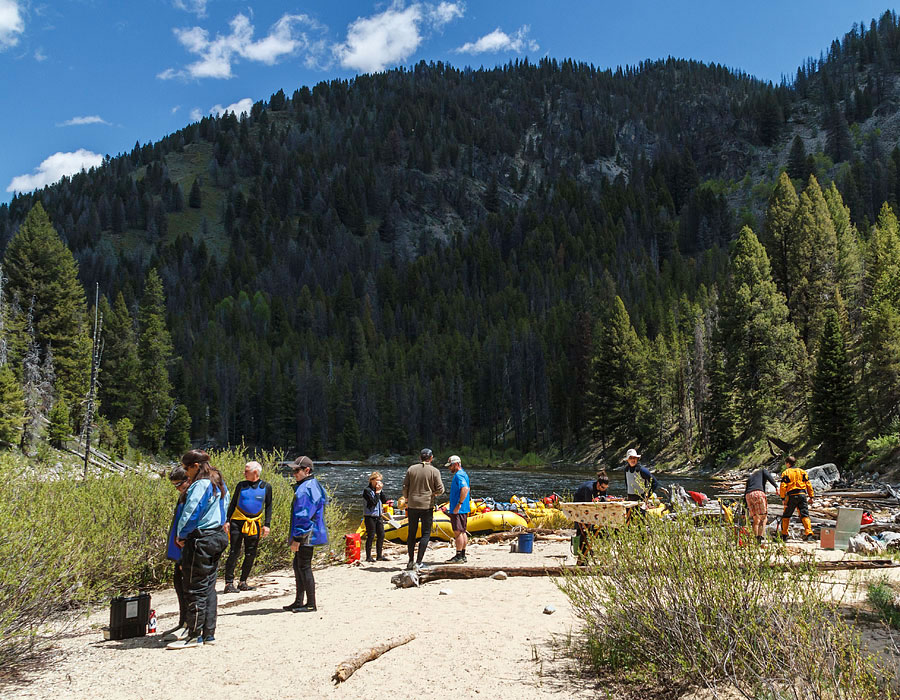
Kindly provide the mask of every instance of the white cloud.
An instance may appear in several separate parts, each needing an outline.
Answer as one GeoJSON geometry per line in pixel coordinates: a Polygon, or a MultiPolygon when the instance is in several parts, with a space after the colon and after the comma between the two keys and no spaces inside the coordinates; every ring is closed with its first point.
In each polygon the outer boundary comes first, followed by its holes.
{"type": "Polygon", "coordinates": [[[42,62],[47,60],[47,56],[44,52],[42,48],[37,48],[34,54],[34,59],[38,62],[42,62]]]}
{"type": "Polygon", "coordinates": [[[0,50],[14,46],[19,42],[19,37],[24,31],[25,25],[20,6],[16,0],[0,0],[0,50]]]}
{"type": "Polygon", "coordinates": [[[39,165],[32,174],[27,174],[14,177],[5,191],[10,192],[28,192],[45,186],[55,182],[64,176],[71,175],[90,168],[100,166],[103,161],[103,156],[84,149],[80,149],[74,152],[58,152],[50,156],[39,165]]]}
{"type": "Polygon", "coordinates": [[[190,113],[190,117],[192,121],[199,121],[207,115],[218,116],[232,111],[238,117],[245,113],[249,115],[254,101],[248,97],[240,100],[225,107],[218,104],[209,109],[206,113],[197,108],[192,109],[190,113]]]}
{"type": "Polygon", "coordinates": [[[364,72],[376,72],[407,59],[416,51],[423,41],[423,31],[442,28],[447,23],[464,14],[464,4],[458,3],[442,2],[436,6],[416,3],[404,8],[402,0],[396,0],[390,8],[379,14],[357,19],[349,25],[345,42],[333,46],[333,54],[344,68],[355,69],[364,72]]]}
{"type": "Polygon", "coordinates": [[[180,109],[181,105],[177,105],[171,108],[171,114],[173,115],[177,113],[180,109]]]}
{"type": "Polygon", "coordinates": [[[526,50],[533,52],[539,50],[539,44],[527,36],[531,28],[527,25],[523,25],[513,35],[509,35],[498,28],[474,42],[468,42],[455,50],[459,53],[477,54],[482,53],[496,53],[504,51],[509,51],[520,53],[526,50]]]}
{"type": "Polygon", "coordinates": [[[196,14],[199,18],[206,17],[206,12],[207,0],[174,0],[173,5],[178,9],[196,14]]]}
{"type": "Polygon", "coordinates": [[[258,40],[252,40],[255,29],[246,15],[238,14],[230,22],[231,33],[224,36],[219,34],[212,40],[208,31],[201,27],[174,29],[175,36],[188,52],[197,55],[200,59],[180,70],[169,68],[159,73],[157,77],[164,80],[175,78],[212,78],[227,79],[233,77],[232,65],[239,58],[271,65],[277,63],[282,57],[304,51],[309,55],[320,47],[321,43],[311,41],[305,32],[299,31],[299,27],[306,27],[317,32],[325,29],[309,16],[285,14],[272,26],[266,36],[258,40]]]}
{"type": "Polygon", "coordinates": [[[76,117],[56,125],[59,127],[80,125],[99,124],[110,125],[108,122],[98,115],[94,115],[90,116],[76,117]]]}
{"type": "Polygon", "coordinates": [[[464,3],[458,3],[442,2],[438,5],[430,9],[430,17],[436,29],[440,28],[454,19],[460,18],[464,15],[465,7],[464,3]]]}

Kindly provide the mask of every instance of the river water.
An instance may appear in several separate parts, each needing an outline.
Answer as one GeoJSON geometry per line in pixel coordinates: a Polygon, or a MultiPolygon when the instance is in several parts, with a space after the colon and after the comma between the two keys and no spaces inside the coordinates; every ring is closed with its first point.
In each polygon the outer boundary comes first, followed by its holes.
{"type": "MultiPolygon", "coordinates": [[[[531,498],[538,498],[554,493],[571,495],[581,483],[593,478],[595,472],[578,465],[552,465],[541,470],[491,469],[475,468],[465,469],[470,478],[472,498],[492,497],[496,500],[506,502],[513,495],[531,498]]],[[[374,467],[370,465],[316,465],[315,476],[323,483],[328,485],[337,499],[348,509],[353,524],[362,518],[363,507],[362,490],[367,486],[369,474],[376,469],[384,475],[384,489],[388,498],[398,499],[402,494],[402,485],[407,466],[386,465],[374,467]]],[[[688,490],[701,491],[712,497],[716,492],[711,481],[700,477],[668,476],[658,472],[656,476],[661,486],[667,487],[673,482],[688,490]]],[[[623,497],[626,493],[624,471],[607,471],[610,478],[609,494],[623,497]]],[[[448,469],[440,468],[445,490],[449,491],[451,476],[448,469]]]]}

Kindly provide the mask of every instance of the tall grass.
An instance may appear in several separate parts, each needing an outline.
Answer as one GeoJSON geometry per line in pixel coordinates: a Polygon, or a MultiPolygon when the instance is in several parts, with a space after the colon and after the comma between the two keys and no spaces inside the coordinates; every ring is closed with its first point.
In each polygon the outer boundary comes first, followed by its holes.
{"type": "Polygon", "coordinates": [[[833,699],[890,698],[873,657],[862,651],[858,635],[845,623],[811,567],[785,569],[786,552],[782,546],[739,546],[731,528],[721,525],[700,530],[686,514],[671,520],[649,518],[612,536],[593,540],[592,556],[599,566],[588,574],[578,573],[560,579],[560,586],[570,599],[585,632],[582,650],[598,672],[633,687],[689,687],[710,689],[714,694],[727,688],[749,698],[833,699]]]}
{"type": "MultiPolygon", "coordinates": [[[[166,541],[178,494],[166,478],[149,478],[142,474],[106,475],[85,480],[41,478],[11,452],[0,453],[0,669],[37,656],[51,641],[50,622],[54,630],[84,606],[116,595],[170,584],[173,565],[166,558],[166,541]]],[[[290,481],[271,469],[279,455],[271,454],[256,458],[264,465],[263,477],[273,486],[273,516],[270,536],[261,541],[254,574],[289,566],[292,555],[286,541],[293,493],[290,481]]],[[[326,509],[326,522],[332,535],[330,546],[317,548],[319,563],[336,559],[343,546],[340,536],[347,528],[347,515],[340,503],[332,502],[326,509]]],[[[222,470],[230,490],[242,479],[247,456],[240,451],[211,452],[212,463],[222,470]]]]}

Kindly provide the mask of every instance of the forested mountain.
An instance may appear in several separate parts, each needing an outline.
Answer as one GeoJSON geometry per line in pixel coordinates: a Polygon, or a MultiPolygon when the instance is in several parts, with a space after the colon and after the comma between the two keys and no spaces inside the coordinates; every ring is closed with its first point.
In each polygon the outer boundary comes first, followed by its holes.
{"type": "Polygon", "coordinates": [[[99,285],[105,328],[99,412],[152,451],[190,438],[322,452],[465,445],[578,448],[633,440],[654,451],[673,443],[690,456],[737,446],[779,425],[809,420],[818,436],[833,385],[817,374],[817,354],[827,345],[852,401],[879,390],[879,414],[852,415],[851,436],[831,449],[846,457],[868,433],[885,431],[897,411],[898,388],[893,355],[871,366],[862,349],[876,337],[900,344],[900,300],[879,296],[880,319],[867,317],[874,276],[891,274],[897,233],[891,212],[900,197],[900,21],[890,12],[868,27],[859,26],[777,87],[721,66],[671,58],[613,71],[565,60],[518,61],[493,70],[458,69],[439,63],[327,82],[257,102],[247,116],[207,117],[155,143],[140,144],[98,167],[0,207],[0,244],[5,250],[3,358],[22,384],[24,367],[50,363],[59,396],[69,401],[76,424],[88,374],[74,369],[88,354],[88,314],[79,307],[68,317],[81,324],[81,338],[47,342],[39,324],[25,332],[36,288],[12,256],[20,232],[54,228],[77,264],[78,278],[87,291],[99,285]],[[764,356],[741,352],[762,343],[785,350],[764,356]],[[11,328],[36,347],[29,365],[27,343],[12,340],[11,328]],[[872,253],[877,238],[888,252],[872,253]]]}

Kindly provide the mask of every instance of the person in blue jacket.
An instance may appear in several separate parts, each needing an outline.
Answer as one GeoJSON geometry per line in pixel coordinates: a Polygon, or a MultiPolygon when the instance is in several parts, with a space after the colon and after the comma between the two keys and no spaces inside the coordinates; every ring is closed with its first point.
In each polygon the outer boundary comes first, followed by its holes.
{"type": "Polygon", "coordinates": [[[210,464],[210,456],[202,450],[192,450],[184,454],[181,461],[190,481],[183,509],[176,524],[176,544],[183,549],[181,557],[187,612],[186,618],[187,636],[168,645],[169,649],[189,648],[214,643],[217,618],[217,600],[215,586],[219,561],[229,541],[223,527],[226,518],[227,488],[220,472],[210,464]]]}
{"type": "Polygon", "coordinates": [[[328,543],[324,514],[327,496],[323,488],[313,476],[313,464],[308,456],[297,457],[293,465],[292,472],[296,482],[295,493],[291,508],[291,520],[288,538],[291,550],[294,554],[293,563],[296,587],[295,601],[283,609],[293,612],[311,612],[316,610],[315,584],[312,567],[314,546],[328,543]]]}
{"type": "Polygon", "coordinates": [[[383,490],[383,474],[375,470],[370,476],[368,485],[362,492],[364,503],[364,521],[366,532],[366,562],[373,562],[377,560],[372,557],[372,548],[373,540],[376,540],[376,553],[378,561],[388,561],[383,554],[384,532],[384,523],[383,519],[384,507],[388,500],[383,490]]]}
{"type": "Polygon", "coordinates": [[[173,583],[178,602],[179,612],[178,625],[163,636],[164,641],[175,641],[183,639],[187,636],[188,631],[185,626],[186,616],[186,608],[183,581],[183,574],[180,562],[182,551],[175,541],[175,529],[185,503],[187,490],[189,485],[187,474],[183,466],[179,465],[171,470],[168,478],[179,494],[168,536],[167,547],[167,558],[174,562],[173,583]]]}
{"type": "Polygon", "coordinates": [[[627,450],[625,473],[627,494],[626,501],[640,501],[658,489],[666,493],[666,490],[660,488],[657,480],[647,467],[639,465],[640,456],[634,448],[627,450]]]}

